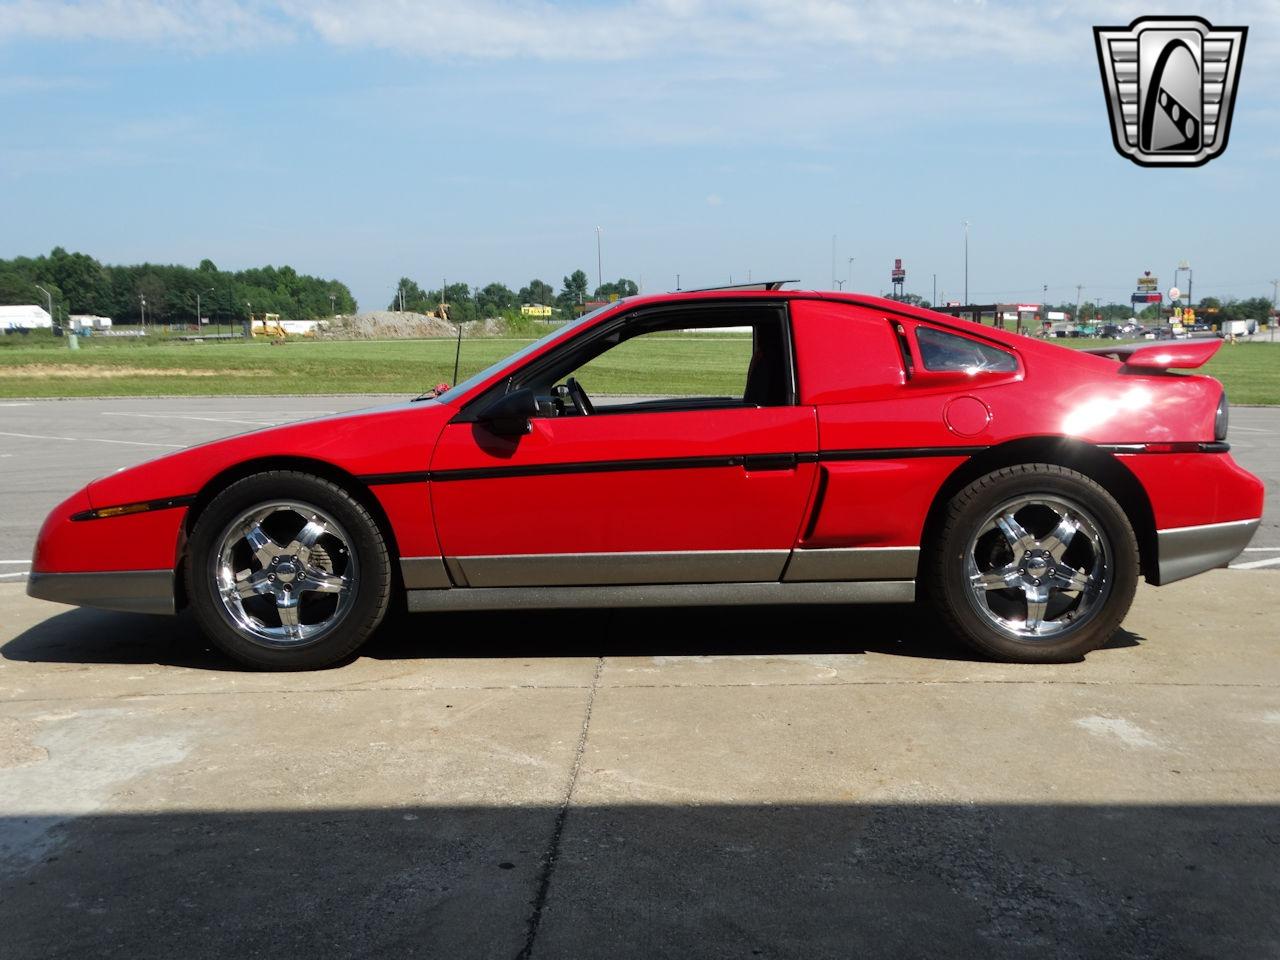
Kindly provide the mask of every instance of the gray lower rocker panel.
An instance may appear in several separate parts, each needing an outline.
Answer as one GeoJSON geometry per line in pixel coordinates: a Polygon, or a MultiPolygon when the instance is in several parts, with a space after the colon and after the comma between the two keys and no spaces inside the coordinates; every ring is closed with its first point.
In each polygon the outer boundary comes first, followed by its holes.
{"type": "Polygon", "coordinates": [[[1262,521],[1258,519],[1161,530],[1157,530],[1158,552],[1158,585],[1165,585],[1216,568],[1225,566],[1247,546],[1262,521]]]}
{"type": "Polygon", "coordinates": [[[403,583],[407,590],[420,589],[444,589],[453,586],[442,558],[436,555],[435,557],[410,557],[401,559],[400,564],[403,583]]]}
{"type": "Polygon", "coordinates": [[[635,584],[659,584],[735,582],[762,582],[779,579],[790,550],[762,550],[758,551],[716,551],[638,552],[449,557],[449,563],[459,568],[467,585],[472,588],[532,586],[560,587],[635,584]]]}
{"type": "Polygon", "coordinates": [[[170,615],[175,613],[174,576],[172,570],[72,573],[30,573],[27,583],[27,594],[33,597],[61,603],[129,612],[170,615]]]}
{"type": "Polygon", "coordinates": [[[483,610],[722,605],[880,603],[910,603],[915,599],[915,584],[913,580],[834,583],[783,583],[777,582],[743,583],[629,585],[583,587],[456,588],[449,590],[420,590],[407,592],[408,609],[413,612],[441,610],[483,610]]]}
{"type": "Polygon", "coordinates": [[[799,549],[794,551],[784,577],[786,582],[912,579],[916,577],[920,547],[859,547],[855,548],[799,549]]]}

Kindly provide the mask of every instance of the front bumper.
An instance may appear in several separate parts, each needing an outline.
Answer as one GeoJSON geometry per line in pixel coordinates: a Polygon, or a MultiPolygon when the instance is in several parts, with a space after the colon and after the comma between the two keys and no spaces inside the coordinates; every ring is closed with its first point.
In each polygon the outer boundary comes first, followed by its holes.
{"type": "Polygon", "coordinates": [[[55,573],[31,572],[27,582],[27,592],[31,597],[67,604],[87,606],[119,611],[171,615],[176,612],[173,570],[130,571],[55,573]]]}
{"type": "Polygon", "coordinates": [[[1260,524],[1261,517],[1257,519],[1157,530],[1158,566],[1158,585],[1165,585],[1216,568],[1225,566],[1247,546],[1260,524]]]}

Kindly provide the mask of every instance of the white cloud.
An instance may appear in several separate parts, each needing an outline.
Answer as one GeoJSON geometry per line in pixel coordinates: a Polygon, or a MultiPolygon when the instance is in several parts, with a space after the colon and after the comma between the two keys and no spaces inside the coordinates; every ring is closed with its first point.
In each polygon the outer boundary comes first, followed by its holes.
{"type": "Polygon", "coordinates": [[[708,195],[705,199],[706,205],[714,207],[724,205],[724,200],[720,195],[713,193],[708,195]]]}
{"type": "MultiPolygon", "coordinates": [[[[792,56],[807,50],[832,50],[872,61],[948,60],[983,70],[985,58],[996,56],[1024,61],[1065,60],[1092,53],[1090,25],[1125,22],[1138,15],[1177,12],[1159,0],[1085,0],[1081,2],[1024,3],[1013,0],[612,0],[592,5],[533,0],[103,0],[0,0],[0,39],[99,40],[213,49],[313,39],[341,48],[383,50],[434,60],[649,61],[680,56],[724,60],[740,56],[792,56]]],[[[1280,6],[1273,0],[1201,4],[1197,11],[1214,22],[1247,24],[1255,29],[1251,48],[1275,45],[1266,28],[1280,23],[1280,6]]]]}
{"type": "Polygon", "coordinates": [[[66,41],[101,40],[148,44],[199,45],[205,49],[284,41],[297,30],[281,21],[274,4],[249,0],[76,0],[13,0],[0,3],[0,39],[41,39],[66,41]]]}

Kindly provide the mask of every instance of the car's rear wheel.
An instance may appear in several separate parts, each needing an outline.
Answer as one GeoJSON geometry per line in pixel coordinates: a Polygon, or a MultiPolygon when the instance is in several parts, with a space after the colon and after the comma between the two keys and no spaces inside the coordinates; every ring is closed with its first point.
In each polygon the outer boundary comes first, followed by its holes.
{"type": "Polygon", "coordinates": [[[367,510],[342,487],[312,475],[294,471],[270,471],[239,480],[216,497],[201,514],[191,534],[185,575],[192,607],[204,632],[215,645],[243,664],[264,670],[297,670],[324,667],[351,655],[377,627],[387,608],[391,587],[390,559],[381,532],[367,510]]]}
{"type": "Polygon", "coordinates": [[[1023,464],[984,475],[956,494],[948,504],[941,528],[921,563],[927,595],[958,636],[980,652],[1002,660],[1020,662],[1058,662],[1076,660],[1105,643],[1116,631],[1132,603],[1139,573],[1139,556],[1134,531],[1121,507],[1102,486],[1076,471],[1052,464],[1023,464]]]}

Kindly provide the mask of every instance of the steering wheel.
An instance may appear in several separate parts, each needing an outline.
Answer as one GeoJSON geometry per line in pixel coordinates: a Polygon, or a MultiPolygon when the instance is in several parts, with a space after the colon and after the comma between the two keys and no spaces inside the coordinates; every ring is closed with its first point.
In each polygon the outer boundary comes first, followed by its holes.
{"type": "Polygon", "coordinates": [[[593,406],[581,384],[574,378],[570,377],[566,380],[565,385],[576,407],[581,415],[591,415],[595,413],[593,406]]]}

